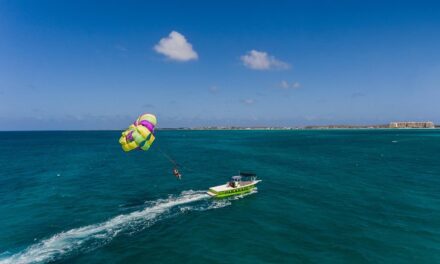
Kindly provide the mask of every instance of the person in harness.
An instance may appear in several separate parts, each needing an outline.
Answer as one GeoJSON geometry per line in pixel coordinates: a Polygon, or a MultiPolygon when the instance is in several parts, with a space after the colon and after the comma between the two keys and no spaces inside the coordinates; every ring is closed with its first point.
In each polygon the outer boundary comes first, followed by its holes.
{"type": "Polygon", "coordinates": [[[176,166],[173,170],[173,174],[176,178],[180,180],[182,176],[176,166]]]}

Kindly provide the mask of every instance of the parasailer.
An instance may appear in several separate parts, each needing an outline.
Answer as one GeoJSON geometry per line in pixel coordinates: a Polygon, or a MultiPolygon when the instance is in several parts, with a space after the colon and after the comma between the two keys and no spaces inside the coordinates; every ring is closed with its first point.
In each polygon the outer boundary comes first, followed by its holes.
{"type": "Polygon", "coordinates": [[[173,170],[173,174],[176,178],[180,180],[182,176],[176,166],[173,170]]]}

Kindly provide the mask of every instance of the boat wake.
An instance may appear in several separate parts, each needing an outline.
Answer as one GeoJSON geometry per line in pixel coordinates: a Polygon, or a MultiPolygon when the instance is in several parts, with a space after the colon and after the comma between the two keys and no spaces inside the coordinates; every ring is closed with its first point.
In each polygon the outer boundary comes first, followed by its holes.
{"type": "Polygon", "coordinates": [[[179,196],[170,196],[165,199],[161,199],[148,203],[144,209],[125,214],[119,215],[104,222],[73,229],[56,234],[32,245],[20,252],[13,254],[4,253],[0,254],[0,264],[19,263],[44,263],[53,261],[83,252],[87,252],[103,246],[107,244],[120,233],[127,234],[133,234],[151,226],[158,221],[162,219],[184,213],[188,211],[202,211],[224,207],[231,204],[230,200],[214,200],[209,198],[205,191],[191,191],[182,192],[179,196]],[[195,206],[190,204],[199,201],[195,206]]]}

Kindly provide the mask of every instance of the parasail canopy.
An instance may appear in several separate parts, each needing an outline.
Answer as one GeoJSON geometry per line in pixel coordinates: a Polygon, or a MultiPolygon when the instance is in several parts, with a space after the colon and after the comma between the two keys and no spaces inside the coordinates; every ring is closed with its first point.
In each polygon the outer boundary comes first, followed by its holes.
{"type": "Polygon", "coordinates": [[[152,114],[146,113],[138,117],[137,120],[124,131],[123,131],[119,141],[123,150],[126,152],[136,149],[140,149],[145,151],[148,150],[154,141],[155,140],[154,131],[157,121],[156,116],[152,114]]]}

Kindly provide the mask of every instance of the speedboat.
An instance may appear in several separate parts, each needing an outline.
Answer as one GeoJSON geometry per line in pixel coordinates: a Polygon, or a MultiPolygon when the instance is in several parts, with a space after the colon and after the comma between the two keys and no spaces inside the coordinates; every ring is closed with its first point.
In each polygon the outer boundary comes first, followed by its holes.
{"type": "Polygon", "coordinates": [[[235,195],[239,195],[251,192],[261,180],[257,180],[256,174],[247,172],[240,172],[239,175],[231,177],[230,181],[223,185],[212,187],[208,190],[207,194],[213,197],[217,198],[221,198],[235,195]]]}

